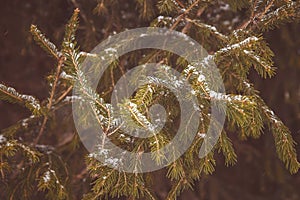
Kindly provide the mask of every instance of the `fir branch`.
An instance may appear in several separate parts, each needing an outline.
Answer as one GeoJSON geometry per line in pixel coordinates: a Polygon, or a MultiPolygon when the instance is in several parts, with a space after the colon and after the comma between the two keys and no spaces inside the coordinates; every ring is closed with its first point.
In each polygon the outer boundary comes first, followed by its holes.
{"type": "Polygon", "coordinates": [[[183,164],[183,160],[184,159],[180,158],[179,159],[175,161],[170,165],[168,166],[168,170],[166,176],[167,177],[172,181],[175,180],[179,180],[183,178],[184,178],[185,174],[183,164]]]}
{"type": "Polygon", "coordinates": [[[170,0],[160,0],[157,5],[161,13],[164,12],[168,14],[174,11],[175,8],[176,10],[176,4],[174,4],[174,1],[170,0]]]}
{"type": "Polygon", "coordinates": [[[76,45],[75,40],[75,35],[76,31],[78,28],[79,21],[78,16],[80,12],[80,11],[77,7],[74,11],[72,16],[66,26],[65,31],[65,35],[63,39],[62,47],[62,51],[64,52],[71,48],[72,50],[72,46],[76,45]]]}
{"type": "Polygon", "coordinates": [[[260,57],[261,56],[255,55],[256,54],[252,51],[244,50],[242,51],[256,63],[261,66],[262,66],[262,68],[258,68],[257,65],[254,65],[254,67],[259,74],[260,75],[264,78],[268,77],[267,76],[267,75],[271,78],[275,73],[275,68],[269,65],[267,60],[266,62],[265,59],[260,57]]]}
{"type": "Polygon", "coordinates": [[[35,41],[37,42],[39,46],[43,48],[46,52],[57,60],[60,58],[61,54],[57,49],[55,45],[47,39],[43,33],[38,29],[36,25],[31,25],[30,30],[30,31],[33,36],[35,41]]]}
{"type": "Polygon", "coordinates": [[[213,151],[209,153],[206,156],[200,160],[200,164],[199,168],[200,168],[199,170],[204,173],[208,175],[208,174],[212,174],[215,170],[216,162],[214,158],[213,157],[214,153],[213,151]]]}
{"type": "Polygon", "coordinates": [[[233,11],[242,10],[243,8],[247,8],[249,5],[249,0],[226,0],[225,2],[229,4],[233,11]]]}
{"type": "MultiPolygon", "coordinates": [[[[76,46],[72,46],[72,48],[70,49],[65,53],[67,61],[65,63],[70,70],[71,68],[73,72],[74,70],[74,81],[77,81],[77,85],[74,87],[78,87],[79,91],[83,95],[83,99],[91,102],[89,105],[99,125],[102,129],[105,134],[104,138],[105,137],[112,134],[116,132],[120,127],[120,126],[115,127],[112,123],[113,120],[111,116],[111,105],[107,103],[105,103],[104,99],[100,97],[98,93],[92,89],[91,88],[87,83],[86,77],[80,69],[80,65],[82,56],[85,56],[81,54],[83,53],[78,53],[78,49],[76,49],[76,46]],[[112,130],[109,134],[109,132],[111,128],[115,128],[115,130],[112,130]]],[[[104,141],[105,138],[102,140],[104,141]]]]}
{"type": "Polygon", "coordinates": [[[186,182],[184,178],[183,178],[179,180],[172,186],[172,188],[168,194],[167,198],[165,199],[168,200],[176,200],[178,195],[179,195],[183,188],[185,183],[186,182]]]}
{"type": "MultiPolygon", "coordinates": [[[[22,160],[20,165],[21,165],[25,162],[27,162],[31,164],[39,162],[41,154],[25,144],[18,141],[14,139],[6,138],[5,136],[1,135],[0,136],[0,159],[2,164],[2,162],[5,164],[0,166],[0,170],[3,170],[4,170],[1,166],[5,168],[6,170],[10,170],[12,168],[11,157],[15,156],[17,153],[21,153],[25,159],[22,160]]],[[[4,175],[3,171],[2,172],[2,176],[4,176],[4,175]]]]}
{"type": "Polygon", "coordinates": [[[41,155],[37,152],[33,150],[26,145],[16,141],[16,144],[15,142],[16,147],[17,147],[22,150],[22,151],[25,155],[28,159],[29,157],[30,162],[33,162],[34,163],[39,161],[39,155],[41,155]]]}
{"type": "Polygon", "coordinates": [[[23,106],[27,108],[35,115],[40,115],[42,112],[42,108],[38,100],[32,96],[30,95],[19,94],[14,88],[5,86],[6,85],[0,84],[0,100],[4,100],[9,102],[12,103],[16,103],[23,106]]]}
{"type": "Polygon", "coordinates": [[[47,191],[47,193],[46,197],[48,197],[48,199],[54,199],[52,198],[59,199],[66,199],[68,195],[67,196],[67,192],[65,188],[62,184],[60,179],[57,174],[57,172],[53,169],[49,167],[43,174],[39,179],[38,186],[38,191],[47,191]]]}
{"type": "Polygon", "coordinates": [[[250,67],[253,66],[260,76],[264,78],[268,77],[272,77],[275,73],[275,68],[273,67],[273,63],[272,58],[274,54],[264,41],[260,37],[252,36],[241,41],[227,46],[215,52],[214,55],[210,56],[217,64],[224,63],[221,61],[225,61],[229,57],[234,58],[234,60],[230,62],[231,66],[242,67],[236,69],[237,73],[241,76],[246,77],[250,67]],[[237,57],[236,54],[242,55],[244,58],[237,57]]]}
{"type": "Polygon", "coordinates": [[[271,0],[270,3],[269,1],[265,8],[263,12],[258,15],[257,18],[260,19],[265,15],[274,4],[275,0],[271,0]]]}
{"type": "Polygon", "coordinates": [[[252,29],[260,30],[265,31],[272,29],[279,26],[279,25],[296,19],[300,19],[300,2],[298,1],[290,1],[290,2],[265,15],[266,16],[262,16],[258,23],[253,25],[252,29]]]}
{"type": "Polygon", "coordinates": [[[223,131],[220,136],[219,141],[220,148],[219,146],[219,153],[221,150],[225,158],[225,164],[226,166],[233,165],[237,162],[237,156],[234,150],[232,143],[230,139],[224,131],[223,131]]]}
{"type": "Polygon", "coordinates": [[[241,48],[245,48],[250,47],[256,43],[257,43],[261,40],[255,36],[251,36],[237,43],[230,45],[219,50],[215,53],[214,57],[215,57],[217,61],[223,56],[227,55],[231,52],[234,52],[236,50],[240,50],[241,48]]]}
{"type": "MultiPolygon", "coordinates": [[[[296,144],[292,137],[291,133],[289,130],[271,109],[268,108],[268,107],[262,98],[257,95],[256,96],[256,101],[261,109],[262,113],[265,123],[269,125],[269,127],[272,131],[275,142],[276,151],[279,158],[285,165],[286,168],[289,169],[290,173],[293,174],[297,173],[299,171],[300,165],[299,161],[297,160],[297,156],[295,146],[296,144]]],[[[243,84],[244,82],[245,88],[246,87],[251,90],[250,92],[254,94],[255,92],[254,88],[248,83],[244,81],[243,84]]]]}
{"type": "Polygon", "coordinates": [[[268,125],[269,124],[274,137],[276,149],[279,159],[284,163],[286,168],[289,169],[290,173],[293,174],[297,173],[300,167],[300,164],[297,159],[297,156],[295,147],[296,143],[293,139],[289,130],[283,123],[274,113],[273,111],[269,109],[263,101],[261,98],[260,101],[262,104],[262,110],[267,120],[268,125]]]}
{"type": "MultiPolygon", "coordinates": [[[[124,116],[129,114],[129,116],[131,115],[136,122],[141,126],[147,130],[150,130],[152,133],[155,129],[149,121],[137,108],[137,104],[136,104],[132,102],[126,102],[124,111],[126,111],[122,114],[124,114],[124,116]],[[129,113],[125,113],[128,109],[129,113]]],[[[129,123],[129,121],[133,121],[128,119],[128,122],[126,123],[129,123]]]]}
{"type": "MultiPolygon", "coordinates": [[[[174,200],[185,189],[192,186],[194,180],[198,180],[202,173],[211,174],[215,169],[214,151],[201,160],[196,157],[210,120],[215,121],[208,115],[210,100],[226,102],[228,107],[227,114],[229,124],[235,124],[240,132],[246,136],[257,137],[261,134],[264,123],[269,124],[274,136],[278,156],[292,173],[296,173],[300,167],[296,157],[295,144],[289,131],[278,118],[262,101],[247,79],[249,69],[252,65],[263,78],[274,74],[271,50],[267,46],[262,39],[251,32],[247,32],[246,28],[253,23],[252,29],[259,32],[265,28],[267,29],[278,24],[299,17],[299,3],[292,1],[272,12],[274,0],[264,2],[259,1],[261,8],[256,9],[258,0],[254,0],[249,21],[242,25],[243,30],[235,31],[231,34],[224,35],[213,26],[201,22],[197,20],[206,7],[207,1],[201,1],[206,6],[200,7],[200,0],[182,3],[178,0],[160,0],[158,5],[165,6],[161,10],[174,14],[178,18],[158,16],[157,21],[161,20],[164,26],[174,30],[185,21],[187,22],[181,32],[189,32],[191,24],[195,24],[195,30],[205,33],[217,40],[212,43],[205,41],[204,45],[209,45],[213,50],[220,49],[213,54],[206,57],[199,65],[204,66],[212,61],[225,66],[219,66],[223,71],[225,83],[231,93],[237,93],[243,95],[225,94],[219,93],[210,88],[201,71],[191,65],[187,66],[182,62],[178,64],[184,68],[183,75],[192,85],[193,89],[192,94],[196,95],[201,105],[201,129],[191,147],[184,155],[169,166],[167,177],[175,182],[167,198],[174,200]],[[199,7],[197,15],[193,12],[195,7],[199,7]],[[185,11],[185,5],[189,6],[185,11]],[[255,20],[259,20],[257,25],[255,20]],[[290,7],[286,5],[294,5],[290,7]]],[[[47,106],[47,111],[55,112],[65,102],[70,100],[83,101],[88,99],[96,120],[108,136],[114,137],[121,132],[121,125],[111,117],[111,105],[105,102],[96,91],[89,87],[87,80],[81,68],[81,61],[86,56],[84,52],[79,52],[75,38],[75,33],[78,26],[78,15],[80,14],[89,27],[95,32],[93,25],[82,12],[76,9],[66,27],[66,31],[62,46],[63,57],[57,50],[33,24],[31,28],[36,41],[52,56],[59,60],[51,87],[51,91],[47,106]],[[80,99],[76,96],[66,97],[71,90],[75,81],[79,84],[76,85],[84,97],[80,99]],[[68,82],[66,91],[56,92],[60,80],[67,77],[68,82]],[[62,66],[65,73],[61,74],[62,66]]],[[[92,190],[84,199],[107,199],[124,196],[133,199],[147,197],[154,200],[155,196],[151,192],[143,176],[139,174],[126,174],[107,167],[95,160],[88,160],[90,173],[94,180],[92,190]]],[[[138,89],[133,100],[121,105],[127,111],[128,117],[132,117],[134,122],[145,128],[151,128],[152,124],[148,119],[148,108],[156,102],[160,103],[173,111],[172,115],[176,115],[179,111],[175,108],[173,98],[164,100],[159,92],[167,90],[161,88],[157,88],[150,84],[138,89]]],[[[49,167],[40,177],[39,190],[50,189],[51,198],[68,198],[62,195],[65,190],[60,190],[60,186],[63,180],[53,168],[49,167]],[[55,187],[42,185],[46,183],[49,177],[57,183],[55,187]]],[[[170,141],[172,135],[171,128],[165,127],[161,135],[155,135],[149,139],[149,143],[139,140],[133,141],[139,146],[132,150],[143,152],[149,149],[154,152],[170,141]]],[[[237,160],[231,141],[223,131],[218,142],[219,152],[223,153],[226,165],[234,164],[237,160]]],[[[150,0],[136,0],[141,8],[141,16],[146,17],[152,16],[152,6],[150,0]]],[[[234,10],[248,7],[250,2],[246,0],[226,0],[234,10]]],[[[107,1],[102,0],[97,9],[111,9],[116,5],[116,1],[107,1]]],[[[24,105],[24,99],[5,93],[3,99],[24,105]]],[[[0,171],[2,176],[10,163],[5,161],[0,154],[0,171]]],[[[37,140],[44,131],[50,116],[46,113],[37,140]]],[[[30,157],[31,153],[24,144],[20,143],[20,145],[16,145],[25,155],[30,157]]],[[[113,87],[119,74],[115,76],[112,66],[110,75],[113,87]]],[[[22,128],[21,121],[15,126],[10,128],[11,133],[22,128]]],[[[160,63],[166,61],[172,64],[172,59],[167,55],[160,63]]],[[[8,151],[8,155],[13,155],[17,151],[13,148],[8,151]]],[[[154,58],[162,51],[156,51],[150,59],[154,58]]],[[[158,156],[154,154],[152,158],[159,162],[158,156]]],[[[78,6],[77,0],[71,0],[74,5],[78,6]]],[[[14,188],[14,192],[18,193],[19,186],[14,188]]],[[[121,30],[122,26],[116,25],[117,30],[121,30]]],[[[167,85],[176,85],[170,81],[167,85]]],[[[124,76],[125,70],[120,68],[124,76]]],[[[0,148],[6,146],[0,143],[0,148]]],[[[34,146],[39,150],[39,145],[34,146]]],[[[23,184],[29,184],[26,180],[23,184]]],[[[107,26],[107,30],[112,28],[107,26]]]]}
{"type": "Polygon", "coordinates": [[[227,36],[226,36],[218,31],[216,28],[216,27],[206,24],[202,23],[201,22],[197,20],[193,20],[189,18],[184,18],[189,22],[190,22],[206,32],[207,32],[213,35],[214,37],[218,39],[222,42],[226,42],[228,40],[227,36]]]}

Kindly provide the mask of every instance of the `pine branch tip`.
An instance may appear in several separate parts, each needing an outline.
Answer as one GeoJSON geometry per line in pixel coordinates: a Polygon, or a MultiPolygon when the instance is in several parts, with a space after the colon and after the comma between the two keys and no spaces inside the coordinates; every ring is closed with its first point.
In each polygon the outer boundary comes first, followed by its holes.
{"type": "Polygon", "coordinates": [[[78,8],[74,9],[75,14],[76,13],[79,13],[81,11],[79,10],[81,9],[78,8]]]}

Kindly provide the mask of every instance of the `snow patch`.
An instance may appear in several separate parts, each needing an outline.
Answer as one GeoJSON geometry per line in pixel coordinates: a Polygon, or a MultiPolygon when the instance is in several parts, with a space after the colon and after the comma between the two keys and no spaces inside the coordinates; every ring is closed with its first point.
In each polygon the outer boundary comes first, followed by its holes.
{"type": "Polygon", "coordinates": [[[45,183],[47,183],[51,180],[50,175],[50,171],[46,171],[43,177],[44,184],[45,183]]]}
{"type": "Polygon", "coordinates": [[[4,137],[1,133],[0,136],[0,143],[3,143],[7,141],[6,137],[4,137]]]}

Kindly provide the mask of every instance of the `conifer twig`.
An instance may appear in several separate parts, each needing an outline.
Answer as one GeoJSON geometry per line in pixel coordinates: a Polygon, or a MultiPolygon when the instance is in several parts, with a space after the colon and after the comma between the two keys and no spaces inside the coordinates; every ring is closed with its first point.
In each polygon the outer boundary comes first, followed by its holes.
{"type": "MultiPolygon", "coordinates": [[[[272,0],[265,8],[263,12],[259,13],[254,16],[253,21],[256,17],[258,20],[261,20],[266,14],[273,5],[275,1],[276,0],[272,0]]],[[[251,31],[253,29],[255,24],[251,24],[252,26],[250,28],[251,31]]]]}
{"type": "MultiPolygon", "coordinates": [[[[170,30],[175,30],[178,25],[180,21],[181,20],[189,13],[192,8],[198,4],[200,0],[198,0],[194,2],[190,7],[185,10],[185,12],[178,16],[175,22],[170,28],[170,30]]],[[[204,7],[199,9],[197,15],[198,17],[201,16],[204,11],[206,7],[205,5],[204,7]]],[[[148,62],[157,56],[160,52],[161,51],[158,51],[152,55],[147,61],[148,62]]],[[[182,31],[184,33],[183,31],[187,31],[184,27],[182,31]]]]}
{"type": "Polygon", "coordinates": [[[175,22],[171,27],[170,30],[174,30],[182,19],[198,4],[200,0],[196,0],[193,4],[184,11],[184,13],[183,13],[177,17],[176,21],[175,22]]]}
{"type": "Polygon", "coordinates": [[[183,3],[181,1],[177,0],[175,0],[178,5],[183,8],[185,7],[183,3]]]}
{"type": "Polygon", "coordinates": [[[269,10],[273,5],[275,0],[272,0],[265,8],[263,12],[259,14],[258,18],[261,19],[269,10]]]}
{"type": "Polygon", "coordinates": [[[91,29],[89,30],[93,30],[91,31],[96,32],[96,27],[95,29],[94,23],[93,21],[88,19],[87,15],[83,12],[83,8],[82,10],[81,7],[77,1],[75,0],[71,0],[71,1],[73,4],[78,10],[78,8],[82,11],[79,13],[82,18],[88,26],[90,26],[91,29]]]}
{"type": "MultiPolygon", "coordinates": [[[[191,23],[189,20],[183,29],[182,28],[182,33],[186,34],[191,27],[191,23]]],[[[202,6],[204,7],[199,8],[196,15],[198,17],[200,17],[205,10],[206,6],[202,6]]]]}
{"type": "Polygon", "coordinates": [[[257,6],[257,2],[259,1],[255,0],[252,5],[253,5],[252,7],[251,14],[249,19],[239,26],[238,27],[237,29],[246,29],[249,24],[254,20],[255,16],[255,7],[257,6]]]}
{"type": "MultiPolygon", "coordinates": [[[[55,94],[57,82],[58,82],[60,73],[61,72],[61,68],[65,60],[65,57],[63,56],[59,58],[55,75],[55,79],[53,83],[52,82],[52,87],[49,99],[47,106],[48,111],[51,110],[52,105],[54,96],[55,94]]],[[[41,126],[40,130],[36,139],[34,142],[34,146],[35,145],[39,142],[40,138],[42,135],[45,128],[46,124],[48,120],[48,116],[46,114],[45,116],[41,126]]]]}

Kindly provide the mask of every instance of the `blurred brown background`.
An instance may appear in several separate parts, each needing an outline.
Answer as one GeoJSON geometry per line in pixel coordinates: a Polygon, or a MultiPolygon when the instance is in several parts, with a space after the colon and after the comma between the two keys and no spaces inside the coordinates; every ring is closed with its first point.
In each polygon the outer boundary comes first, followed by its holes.
{"type": "MultiPolygon", "coordinates": [[[[74,4],[68,0],[30,0],[26,1],[16,0],[1,0],[0,15],[0,81],[15,88],[22,93],[31,94],[41,99],[47,98],[48,87],[45,78],[53,68],[54,61],[41,49],[35,44],[29,32],[30,24],[36,24],[55,44],[59,45],[64,33],[64,25],[74,9],[74,4]]],[[[300,199],[300,174],[290,175],[277,158],[272,136],[266,130],[261,139],[240,142],[235,137],[231,137],[235,145],[238,156],[238,163],[233,167],[226,168],[221,161],[217,163],[217,169],[213,176],[204,178],[196,188],[194,193],[186,192],[182,195],[182,199],[196,199],[198,195],[204,195],[203,191],[212,194],[216,191],[221,193],[229,199],[233,197],[237,199],[300,199]]],[[[275,63],[277,68],[277,74],[273,79],[262,80],[254,73],[249,76],[267,103],[290,129],[296,142],[300,144],[300,39],[299,35],[300,25],[296,23],[292,23],[268,32],[265,36],[275,54],[275,63]]],[[[0,101],[0,130],[29,115],[25,109],[0,101]]],[[[90,12],[97,1],[79,1],[83,6],[88,17],[97,17],[90,12]]],[[[300,145],[297,145],[298,158],[300,158],[300,145]]],[[[81,28],[87,25],[85,21],[81,20],[81,28]]],[[[83,43],[79,30],[79,44],[83,43]]],[[[101,41],[101,35],[96,40],[101,41]]],[[[86,51],[91,50],[86,46],[86,51]]]]}

